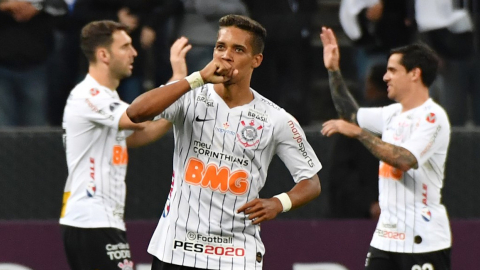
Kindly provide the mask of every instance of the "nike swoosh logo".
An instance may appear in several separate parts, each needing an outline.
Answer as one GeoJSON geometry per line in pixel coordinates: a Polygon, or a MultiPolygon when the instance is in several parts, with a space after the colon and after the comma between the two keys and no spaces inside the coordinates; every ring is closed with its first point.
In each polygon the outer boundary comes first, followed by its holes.
{"type": "Polygon", "coordinates": [[[195,121],[200,122],[210,121],[214,119],[200,119],[198,115],[195,119],[195,121]]]}

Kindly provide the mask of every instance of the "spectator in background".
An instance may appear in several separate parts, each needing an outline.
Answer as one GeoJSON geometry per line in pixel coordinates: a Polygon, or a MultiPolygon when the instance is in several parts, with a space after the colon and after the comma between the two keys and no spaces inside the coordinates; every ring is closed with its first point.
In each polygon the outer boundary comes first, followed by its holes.
{"type": "Polygon", "coordinates": [[[252,87],[259,90],[268,98],[291,113],[302,125],[310,124],[311,116],[309,98],[310,98],[312,61],[311,30],[313,16],[317,9],[317,0],[245,0],[251,13],[251,17],[269,29],[264,55],[266,56],[262,64],[256,71],[252,78],[252,87]]]}
{"type": "MultiPolygon", "coordinates": [[[[132,38],[133,42],[133,46],[137,49],[138,55],[134,64],[135,67],[132,76],[122,81],[118,89],[119,94],[122,99],[127,102],[131,102],[139,95],[144,92],[144,88],[146,52],[153,44],[157,38],[157,32],[163,33],[162,27],[167,20],[181,9],[181,4],[180,0],[126,0],[122,1],[110,0],[76,0],[73,15],[75,19],[82,21],[86,23],[97,20],[107,19],[117,21],[127,25],[129,34],[132,38]]],[[[164,54],[168,55],[168,47],[162,47],[165,51],[164,54]]],[[[160,36],[161,40],[165,37],[160,36]]]]}
{"type": "MultiPolygon", "coordinates": [[[[437,86],[436,98],[444,107],[448,114],[452,126],[463,126],[468,123],[480,126],[480,57],[478,47],[479,42],[475,47],[474,25],[468,8],[478,16],[478,1],[432,0],[416,1],[416,18],[422,39],[439,53],[442,59],[442,64],[440,68],[440,76],[437,86]],[[468,6],[456,5],[464,2],[470,2],[468,6]]],[[[476,23],[478,33],[478,19],[476,23]]]]}
{"type": "Polygon", "coordinates": [[[342,0],[340,6],[340,22],[346,34],[353,42],[356,49],[356,79],[362,86],[362,98],[365,98],[365,81],[367,71],[375,64],[386,64],[390,49],[411,43],[415,38],[416,29],[413,10],[414,6],[414,0],[342,0]]]}
{"type": "MultiPolygon", "coordinates": [[[[333,139],[333,145],[334,153],[331,157],[331,166],[329,171],[330,183],[330,190],[329,194],[331,214],[329,215],[334,218],[363,218],[378,219],[380,212],[378,201],[378,168],[379,164],[378,159],[369,152],[358,140],[343,136],[336,135],[333,139]]],[[[382,107],[392,103],[387,94],[386,84],[383,80],[386,68],[385,64],[376,64],[370,68],[366,81],[366,87],[364,107],[382,107]]]]}
{"type": "Polygon", "coordinates": [[[55,18],[68,12],[66,3],[62,0],[26,1],[7,0],[0,2],[0,110],[0,126],[4,127],[25,126],[48,126],[47,113],[48,91],[49,87],[48,76],[48,65],[54,46],[54,34],[55,18]]]}
{"type": "Polygon", "coordinates": [[[221,17],[230,14],[247,15],[248,11],[246,5],[240,0],[182,0],[184,7],[184,13],[179,16],[175,32],[177,36],[185,36],[193,47],[187,55],[187,65],[190,70],[200,70],[211,61],[218,32],[218,22],[221,17]]]}
{"type": "Polygon", "coordinates": [[[52,82],[49,111],[50,122],[54,125],[60,125],[63,106],[70,90],[83,78],[87,64],[82,56],[78,46],[81,28],[90,21],[104,18],[129,23],[135,30],[130,32],[139,56],[135,61],[134,78],[123,80],[118,90],[123,99],[131,102],[139,93],[143,92],[146,76],[145,67],[154,68],[154,80],[157,85],[165,83],[172,75],[169,60],[169,47],[172,43],[171,34],[168,26],[174,15],[182,12],[182,5],[180,0],[161,0],[117,1],[101,0],[97,1],[83,0],[67,0],[69,11],[68,16],[63,16],[57,32],[57,49],[51,71],[52,82]],[[149,52],[154,56],[153,63],[146,63],[149,52]],[[135,27],[136,23],[140,26],[135,27]]]}

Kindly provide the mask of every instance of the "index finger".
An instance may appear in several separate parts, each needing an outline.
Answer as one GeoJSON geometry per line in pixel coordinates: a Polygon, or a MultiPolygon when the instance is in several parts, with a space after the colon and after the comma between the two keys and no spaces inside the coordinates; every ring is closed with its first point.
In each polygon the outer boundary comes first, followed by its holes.
{"type": "Polygon", "coordinates": [[[251,201],[246,203],[237,210],[237,213],[243,212],[247,209],[253,206],[254,205],[254,201],[251,201]]]}

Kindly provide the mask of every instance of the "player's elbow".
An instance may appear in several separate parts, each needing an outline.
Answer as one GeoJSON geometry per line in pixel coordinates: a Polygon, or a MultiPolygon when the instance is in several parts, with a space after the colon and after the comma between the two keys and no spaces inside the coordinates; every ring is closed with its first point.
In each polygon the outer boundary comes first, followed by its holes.
{"type": "Polygon", "coordinates": [[[315,175],[311,180],[311,190],[313,198],[315,198],[319,196],[321,192],[321,185],[320,180],[318,176],[319,175],[315,175]]]}
{"type": "Polygon", "coordinates": [[[148,120],[146,117],[143,117],[143,114],[141,110],[141,107],[137,106],[136,106],[132,104],[127,108],[126,113],[130,120],[134,123],[140,123],[145,121],[148,120]]]}

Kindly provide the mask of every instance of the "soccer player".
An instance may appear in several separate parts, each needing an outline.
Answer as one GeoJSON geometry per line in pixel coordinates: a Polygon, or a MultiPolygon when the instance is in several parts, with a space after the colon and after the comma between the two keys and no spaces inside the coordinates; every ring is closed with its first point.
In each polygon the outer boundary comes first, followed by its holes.
{"type": "Polygon", "coordinates": [[[139,96],[127,109],[127,115],[135,122],[145,121],[159,115],[173,123],[175,136],[174,169],[170,191],[162,216],[151,240],[148,251],[154,256],[152,270],[179,269],[262,269],[265,249],[260,237],[260,223],[274,218],[280,213],[302,206],[318,196],[320,192],[320,183],[317,173],[321,168],[321,164],[307,141],[303,130],[292,116],[249,87],[253,70],[261,64],[266,31],[259,23],[246,17],[237,15],[228,15],[220,18],[218,36],[213,52],[213,60],[199,72],[195,72],[178,82],[154,89],[139,96]],[[259,192],[265,184],[269,164],[276,153],[281,158],[289,170],[296,184],[290,191],[268,198],[259,198],[259,192]]]}
{"type": "Polygon", "coordinates": [[[322,133],[327,136],[337,133],[357,139],[375,156],[380,160],[379,169],[379,201],[381,212],[365,263],[365,270],[405,270],[426,269],[445,270],[450,269],[451,233],[447,212],[441,201],[441,189],[443,185],[445,163],[450,139],[450,124],[445,111],[429,97],[429,87],[435,78],[438,65],[438,59],[435,53],[425,45],[415,44],[391,50],[384,79],[387,85],[388,97],[398,103],[383,107],[373,108],[358,108],[357,104],[350,94],[340,73],[338,45],[332,29],[322,28],[321,39],[324,46],[324,63],[329,72],[330,87],[333,100],[341,119],[328,121],[323,124],[322,133]]]}
{"type": "Polygon", "coordinates": [[[137,124],[130,121],[125,112],[128,104],[120,100],[116,89],[121,79],[132,75],[132,65],[136,52],[124,25],[111,21],[96,21],[84,26],[81,35],[81,47],[90,64],[87,77],[72,90],[65,106],[63,120],[64,136],[68,169],[68,177],[65,185],[60,223],[62,227],[64,244],[69,266],[74,270],[90,270],[99,269],[104,270],[133,269],[130,251],[125,232],[124,213],[126,190],[125,178],[128,160],[127,147],[141,146],[159,138],[172,126],[164,119],[137,124]]]}

